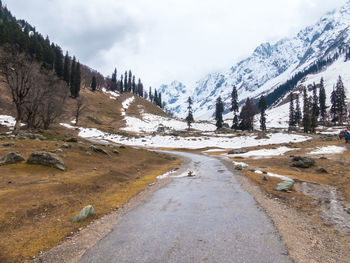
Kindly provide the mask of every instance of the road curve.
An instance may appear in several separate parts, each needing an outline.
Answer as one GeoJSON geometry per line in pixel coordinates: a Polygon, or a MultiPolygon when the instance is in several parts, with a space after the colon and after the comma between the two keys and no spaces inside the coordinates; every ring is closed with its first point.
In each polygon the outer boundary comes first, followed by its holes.
{"type": "Polygon", "coordinates": [[[210,262],[227,263],[232,262],[277,263],[292,262],[285,247],[281,241],[279,235],[272,222],[266,214],[249,194],[243,190],[233,174],[220,160],[207,156],[185,153],[175,153],[179,156],[190,159],[190,169],[196,173],[195,177],[176,178],[170,184],[156,192],[141,205],[128,213],[115,226],[113,231],[92,248],[85,253],[80,262],[85,263],[134,263],[143,262],[156,263],[161,262],[167,263],[174,262],[185,263],[210,262]]]}

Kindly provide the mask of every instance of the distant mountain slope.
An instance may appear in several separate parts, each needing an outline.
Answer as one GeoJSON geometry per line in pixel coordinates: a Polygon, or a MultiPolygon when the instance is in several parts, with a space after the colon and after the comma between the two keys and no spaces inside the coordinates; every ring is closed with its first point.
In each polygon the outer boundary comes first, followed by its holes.
{"type": "Polygon", "coordinates": [[[163,93],[168,93],[168,109],[174,112],[176,116],[185,117],[187,108],[183,105],[184,97],[192,96],[194,103],[193,108],[196,119],[205,119],[212,118],[215,110],[215,101],[218,96],[221,96],[226,104],[230,103],[232,87],[234,84],[238,90],[239,100],[242,101],[249,97],[256,97],[260,95],[269,93],[297,73],[304,70],[317,61],[332,55],[340,48],[348,45],[350,41],[350,1],[346,5],[339,9],[328,13],[321,18],[315,25],[307,27],[299,32],[295,37],[287,39],[283,39],[274,44],[265,43],[256,48],[252,55],[238,63],[225,72],[218,72],[209,74],[197,82],[194,92],[186,91],[180,82],[173,82],[170,86],[164,85],[162,87],[163,93]]]}

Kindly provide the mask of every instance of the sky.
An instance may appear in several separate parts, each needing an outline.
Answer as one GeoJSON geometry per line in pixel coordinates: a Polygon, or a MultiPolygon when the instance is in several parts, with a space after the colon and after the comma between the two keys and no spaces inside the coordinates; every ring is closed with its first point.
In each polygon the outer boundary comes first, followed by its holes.
{"type": "Polygon", "coordinates": [[[201,78],[210,72],[226,70],[240,60],[250,55],[258,45],[264,42],[275,42],[282,38],[295,36],[300,29],[313,24],[324,14],[344,4],[346,0],[197,0],[2,0],[18,19],[24,19],[34,26],[44,36],[48,35],[52,41],[60,45],[64,51],[68,50],[70,55],[74,55],[83,63],[107,76],[111,74],[116,66],[119,75],[130,68],[137,78],[141,78],[146,87],[151,86],[157,88],[162,84],[167,84],[174,80],[178,80],[191,87],[201,78]]]}

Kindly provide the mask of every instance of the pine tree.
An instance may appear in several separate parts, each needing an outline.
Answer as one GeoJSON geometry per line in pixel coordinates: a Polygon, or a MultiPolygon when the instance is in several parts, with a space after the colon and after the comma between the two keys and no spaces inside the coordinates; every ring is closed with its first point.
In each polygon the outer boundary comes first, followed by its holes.
{"type": "Polygon", "coordinates": [[[127,75],[127,71],[125,71],[124,78],[124,90],[123,88],[124,92],[128,92],[128,87],[127,80],[128,76],[127,75]]]}
{"type": "Polygon", "coordinates": [[[326,94],[324,86],[324,82],[323,78],[321,78],[320,85],[319,96],[320,114],[321,118],[323,122],[323,125],[325,122],[327,110],[326,103],[326,94]]]}
{"type": "Polygon", "coordinates": [[[149,90],[149,99],[151,103],[153,100],[152,89],[150,85],[149,90]]]}
{"type": "Polygon", "coordinates": [[[216,121],[216,125],[217,129],[221,129],[223,126],[223,116],[222,116],[224,109],[222,100],[220,96],[219,96],[216,101],[216,118],[215,116],[216,121]]]}
{"type": "Polygon", "coordinates": [[[81,74],[80,63],[78,62],[76,66],[75,72],[74,83],[74,96],[72,97],[76,98],[79,97],[80,88],[81,84],[81,74]]]}
{"type": "Polygon", "coordinates": [[[120,91],[121,93],[124,92],[124,85],[123,82],[124,84],[123,79],[123,74],[121,74],[120,87],[120,91]]]}
{"type": "Polygon", "coordinates": [[[266,112],[265,114],[267,106],[266,103],[264,96],[262,95],[259,100],[259,101],[258,105],[261,113],[260,120],[260,128],[262,131],[266,131],[266,112]]]}
{"type": "Polygon", "coordinates": [[[137,88],[137,92],[140,97],[143,97],[143,92],[144,94],[143,89],[143,85],[140,79],[139,78],[137,88]]]}
{"type": "Polygon", "coordinates": [[[319,113],[319,109],[318,102],[319,100],[317,94],[317,89],[315,83],[313,86],[312,109],[311,122],[311,132],[314,133],[315,133],[317,125],[319,113]]]}
{"type": "Polygon", "coordinates": [[[344,119],[346,116],[347,107],[346,106],[346,99],[345,90],[341,76],[339,76],[336,86],[336,90],[338,103],[338,108],[339,124],[342,125],[343,125],[344,119]]]}
{"type": "Polygon", "coordinates": [[[132,88],[132,74],[131,70],[129,70],[128,81],[127,85],[128,89],[128,92],[131,92],[132,88]]]}
{"type": "Polygon", "coordinates": [[[137,93],[137,89],[136,85],[135,76],[133,76],[132,81],[132,92],[133,94],[137,93]]]}
{"type": "Polygon", "coordinates": [[[161,92],[159,92],[158,95],[158,102],[157,104],[161,109],[163,105],[162,104],[162,99],[161,92]]]}
{"type": "Polygon", "coordinates": [[[62,49],[58,46],[56,44],[55,49],[55,71],[58,77],[62,79],[64,74],[63,70],[63,56],[62,49]]]}
{"type": "Polygon", "coordinates": [[[96,78],[94,75],[92,78],[91,85],[91,89],[92,91],[96,91],[97,83],[96,78]]]}
{"type": "Polygon", "coordinates": [[[296,94],[296,102],[295,117],[294,115],[295,119],[295,124],[299,126],[301,121],[302,117],[300,106],[299,99],[299,94],[296,94]]]}
{"type": "Polygon", "coordinates": [[[71,66],[70,81],[70,89],[71,95],[74,99],[75,90],[74,92],[75,89],[75,85],[76,81],[75,82],[76,72],[76,59],[74,56],[72,62],[71,66]]]}
{"type": "Polygon", "coordinates": [[[289,128],[295,127],[295,119],[297,118],[295,118],[294,101],[294,95],[292,92],[290,95],[290,99],[289,116],[289,128]]]}
{"type": "Polygon", "coordinates": [[[64,59],[64,68],[63,79],[67,84],[69,87],[70,81],[70,61],[68,52],[67,51],[64,59]]]}
{"type": "Polygon", "coordinates": [[[307,94],[306,88],[305,87],[303,91],[304,95],[303,98],[304,102],[303,115],[303,121],[302,119],[303,125],[304,133],[308,133],[310,131],[311,125],[310,109],[309,100],[307,94]]]}
{"type": "Polygon", "coordinates": [[[188,112],[188,114],[186,118],[187,123],[188,127],[188,130],[190,130],[192,122],[194,121],[192,110],[192,105],[193,103],[191,97],[188,97],[187,103],[188,101],[188,108],[187,106],[188,112]]]}
{"type": "Polygon", "coordinates": [[[117,71],[116,67],[113,73],[112,72],[111,83],[111,90],[114,91],[117,89],[117,71]]]}
{"type": "Polygon", "coordinates": [[[255,111],[255,108],[253,104],[250,99],[251,98],[247,98],[245,105],[242,107],[240,115],[240,119],[241,121],[239,126],[241,130],[247,130],[252,131],[254,127],[253,127],[255,111]]]}
{"type": "Polygon", "coordinates": [[[237,90],[235,86],[233,86],[233,89],[231,95],[232,102],[231,109],[234,113],[232,129],[237,130],[239,125],[238,121],[238,117],[237,114],[239,109],[238,104],[238,97],[237,90]]]}
{"type": "Polygon", "coordinates": [[[155,89],[154,94],[154,98],[153,102],[156,104],[157,104],[158,98],[157,89],[155,89]]]}

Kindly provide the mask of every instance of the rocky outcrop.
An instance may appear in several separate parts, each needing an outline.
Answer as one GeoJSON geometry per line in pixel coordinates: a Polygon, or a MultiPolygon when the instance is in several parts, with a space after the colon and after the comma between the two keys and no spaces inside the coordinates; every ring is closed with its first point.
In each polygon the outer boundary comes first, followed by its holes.
{"type": "Polygon", "coordinates": [[[108,155],[108,152],[101,148],[97,147],[93,145],[92,144],[89,148],[95,152],[100,153],[107,155],[108,155]]]}
{"type": "Polygon", "coordinates": [[[5,155],[1,160],[0,158],[0,166],[2,165],[9,164],[13,164],[18,163],[24,161],[24,159],[19,153],[15,152],[9,152],[9,153],[5,155]]]}
{"type": "Polygon", "coordinates": [[[315,161],[312,158],[299,156],[294,156],[292,159],[292,167],[305,168],[309,168],[315,165],[315,161]]]}
{"type": "Polygon", "coordinates": [[[91,216],[94,216],[96,213],[92,205],[87,205],[89,206],[84,207],[77,216],[74,217],[72,221],[73,223],[78,222],[84,221],[86,219],[91,216]]]}
{"type": "Polygon", "coordinates": [[[35,152],[31,154],[27,161],[28,164],[37,164],[52,167],[58,169],[62,171],[65,171],[66,169],[64,162],[57,156],[54,154],[47,152],[41,151],[39,152],[35,152]]]}

